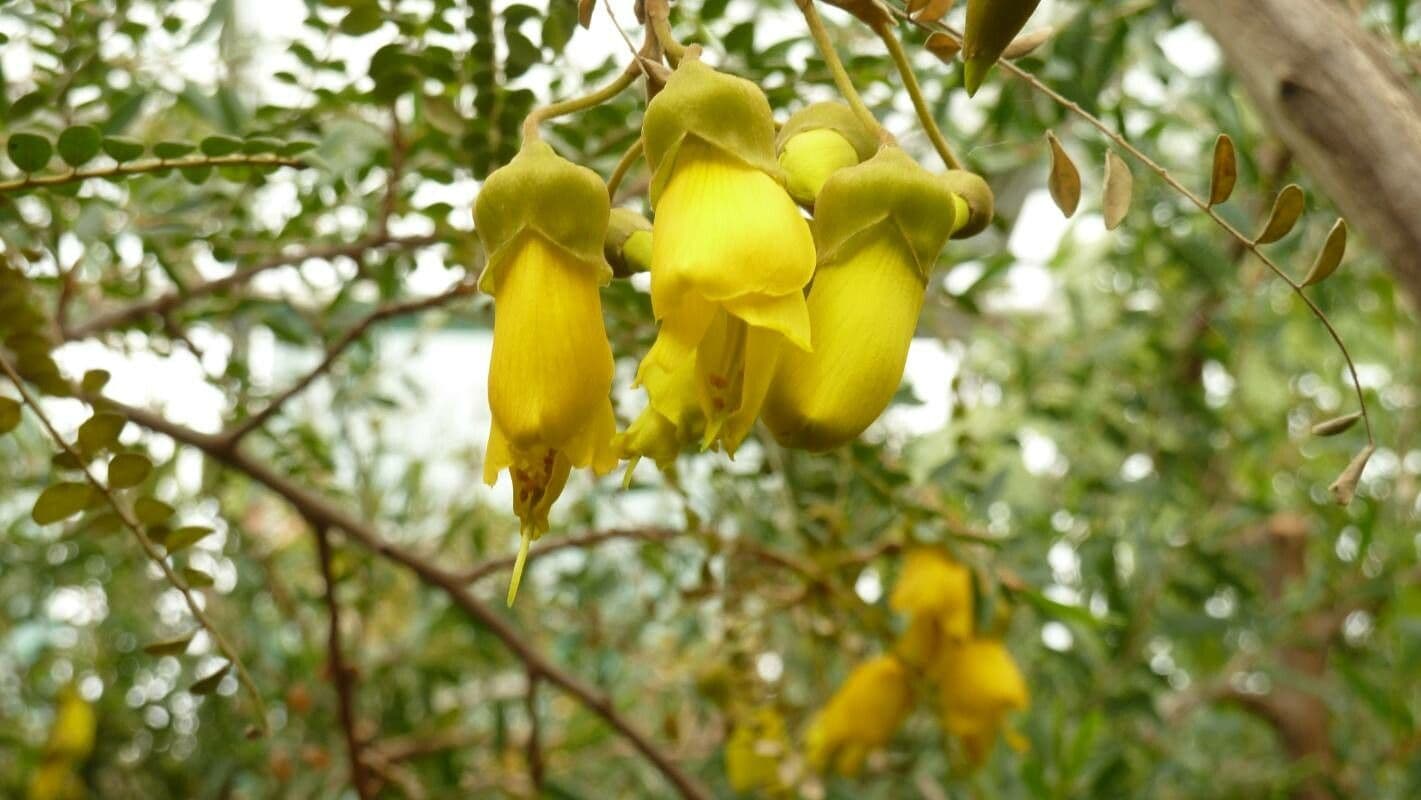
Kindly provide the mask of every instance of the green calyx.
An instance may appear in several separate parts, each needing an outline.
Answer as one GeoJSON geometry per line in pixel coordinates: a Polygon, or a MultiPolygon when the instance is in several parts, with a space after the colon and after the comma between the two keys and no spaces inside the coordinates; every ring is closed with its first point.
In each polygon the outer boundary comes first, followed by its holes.
{"type": "Polygon", "coordinates": [[[972,237],[986,229],[990,224],[994,214],[994,196],[987,182],[979,175],[963,170],[951,170],[940,176],[952,192],[964,200],[969,210],[968,219],[958,221],[958,229],[952,235],[952,239],[963,239],[972,237]]]}
{"type": "Polygon", "coordinates": [[[611,205],[605,185],[595,172],[562,158],[547,143],[531,138],[508,164],[488,176],[476,200],[474,214],[476,229],[489,260],[479,280],[479,290],[495,296],[502,273],[524,234],[537,235],[595,271],[603,285],[613,276],[603,252],[611,205]]]}
{"type": "Polygon", "coordinates": [[[768,100],[761,89],[749,81],[717,71],[689,56],[674,71],[665,86],[647,106],[642,131],[646,158],[653,175],[649,195],[654,208],[672,172],[678,150],[687,136],[694,136],[724,151],[735,158],[780,180],[782,175],[775,159],[775,128],[768,100]]]}
{"type": "Polygon", "coordinates": [[[1002,53],[1022,29],[1039,4],[1041,0],[969,0],[961,55],[964,63],[964,83],[969,96],[975,94],[990,69],[999,59],[1002,53]]]}
{"type": "Polygon", "coordinates": [[[891,225],[902,237],[914,255],[918,269],[925,279],[957,225],[955,193],[944,177],[930,173],[897,147],[884,147],[871,159],[859,165],[838,171],[825,183],[817,198],[813,229],[821,267],[851,251],[856,239],[883,224],[891,225]]]}
{"type": "Polygon", "coordinates": [[[611,211],[605,242],[604,253],[616,277],[626,277],[650,270],[652,223],[639,213],[625,208],[616,208],[611,211]]]}
{"type": "Polygon", "coordinates": [[[874,133],[866,130],[850,108],[846,104],[838,102],[821,102],[812,104],[791,115],[779,132],[776,141],[776,153],[782,153],[787,142],[797,134],[817,130],[831,130],[840,134],[854,148],[860,162],[867,160],[878,150],[880,143],[874,133]]]}

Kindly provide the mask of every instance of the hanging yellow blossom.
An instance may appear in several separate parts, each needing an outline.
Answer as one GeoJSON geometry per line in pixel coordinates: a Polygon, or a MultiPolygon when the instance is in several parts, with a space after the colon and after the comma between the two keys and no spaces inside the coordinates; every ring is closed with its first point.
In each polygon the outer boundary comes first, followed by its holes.
{"type": "MultiPolygon", "coordinates": [[[[947,732],[961,741],[970,762],[979,765],[986,760],[999,733],[1005,730],[1007,713],[1025,709],[1028,704],[1028,690],[1018,667],[1000,640],[991,639],[973,639],[946,648],[934,670],[933,679],[938,683],[941,719],[947,732]]],[[[1019,737],[1007,730],[1008,742],[1019,748],[1023,745],[1019,737]]]]}
{"type": "Polygon", "coordinates": [[[725,746],[725,757],[727,778],[731,788],[738,792],[764,791],[773,793],[783,789],[779,771],[788,750],[788,742],[784,720],[773,708],[763,707],[734,726],[725,746]]]}
{"type": "Polygon", "coordinates": [[[717,72],[688,56],[647,108],[643,129],[646,156],[653,175],[650,194],[655,213],[652,241],[651,289],[653,310],[661,325],[657,340],[639,368],[638,381],[646,385],[656,409],[672,403],[658,396],[654,372],[670,373],[689,360],[695,360],[698,398],[706,422],[703,445],[721,444],[732,455],[757,417],[781,350],[810,348],[809,316],[802,291],[814,272],[814,243],[807,223],[780,182],[774,155],[774,124],[763,91],[747,81],[717,72]]]}
{"type": "Polygon", "coordinates": [[[907,715],[911,701],[910,677],[907,668],[896,658],[883,654],[858,666],[811,723],[806,740],[808,762],[817,770],[831,770],[850,777],[859,773],[867,756],[873,751],[886,745],[907,715]]]}
{"type": "Polygon", "coordinates": [[[650,457],[663,472],[672,472],[676,458],[686,444],[694,441],[700,436],[704,423],[697,391],[696,363],[689,360],[668,373],[658,368],[647,370],[644,379],[652,400],[629,428],[616,438],[616,446],[622,458],[627,459],[626,478],[628,485],[635,465],[643,457],[650,457]]]}
{"type": "Polygon", "coordinates": [[[557,156],[546,143],[531,139],[513,161],[488,177],[475,205],[476,225],[489,259],[479,287],[495,298],[494,338],[489,374],[489,397],[493,421],[485,457],[484,480],[491,485],[504,468],[512,474],[515,512],[521,521],[521,544],[508,596],[510,604],[516,593],[528,544],[549,529],[548,514],[573,467],[590,467],[602,475],[618,462],[612,444],[616,426],[609,397],[614,366],[601,313],[599,287],[612,277],[602,251],[610,208],[604,185],[594,173],[557,156]]]}
{"type": "Polygon", "coordinates": [[[944,647],[971,637],[973,626],[973,591],[971,573],[967,568],[953,560],[944,549],[933,547],[919,547],[911,550],[906,554],[903,571],[890,597],[890,607],[910,617],[908,627],[894,651],[910,664],[921,669],[937,661],[944,647]]]}

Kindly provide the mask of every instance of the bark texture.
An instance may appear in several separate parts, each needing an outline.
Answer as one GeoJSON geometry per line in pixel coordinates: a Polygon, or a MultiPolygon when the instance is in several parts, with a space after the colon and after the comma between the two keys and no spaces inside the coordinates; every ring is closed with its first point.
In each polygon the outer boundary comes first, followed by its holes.
{"type": "Polygon", "coordinates": [[[1402,76],[1379,40],[1359,25],[1352,10],[1334,0],[1183,0],[1182,7],[1205,27],[1221,47],[1232,71],[1241,79],[1258,110],[1369,244],[1385,257],[1416,308],[1421,308],[1421,98],[1402,76]]]}

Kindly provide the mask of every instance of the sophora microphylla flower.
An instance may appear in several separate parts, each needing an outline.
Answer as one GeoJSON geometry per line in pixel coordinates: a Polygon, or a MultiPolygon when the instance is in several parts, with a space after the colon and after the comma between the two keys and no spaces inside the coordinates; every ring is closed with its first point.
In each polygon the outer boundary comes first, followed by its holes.
{"type": "Polygon", "coordinates": [[[613,363],[602,316],[599,289],[612,275],[602,252],[610,209],[605,187],[597,175],[560,157],[546,144],[533,138],[508,165],[489,175],[476,201],[475,222],[489,260],[478,285],[495,300],[493,348],[487,383],[492,422],[485,458],[484,480],[491,485],[505,468],[512,476],[514,509],[521,523],[521,542],[508,599],[515,597],[529,543],[548,530],[548,513],[574,467],[590,467],[601,475],[617,465],[612,439],[616,431],[610,398],[613,363]]]}
{"type": "Polygon", "coordinates": [[[786,186],[792,197],[801,205],[812,208],[822,186],[835,171],[861,163],[874,155],[879,145],[875,135],[865,130],[848,105],[837,102],[821,102],[809,106],[791,115],[777,135],[777,155],[786,177],[786,186]]]}
{"type": "Polygon", "coordinates": [[[929,272],[952,234],[971,219],[971,208],[943,177],[928,172],[897,147],[884,147],[868,162],[834,172],[818,193],[813,228],[819,262],[808,298],[810,326],[816,335],[813,352],[791,351],[783,353],[763,412],[766,424],[780,443],[821,452],[854,439],[884,411],[899,386],[925,294],[929,272]]]}
{"type": "Polygon", "coordinates": [[[971,572],[964,566],[953,560],[945,550],[935,547],[921,547],[909,550],[904,561],[904,568],[889,599],[891,609],[909,616],[908,626],[894,651],[915,668],[924,669],[938,661],[945,648],[972,637],[973,628],[973,589],[971,572]]]}
{"type": "Polygon", "coordinates": [[[725,746],[725,763],[728,782],[734,791],[742,793],[756,791],[775,793],[785,789],[780,774],[780,767],[787,755],[788,743],[784,720],[773,708],[761,707],[735,724],[725,746]]]}
{"type": "Polygon", "coordinates": [[[647,377],[648,393],[657,398],[656,404],[649,404],[625,431],[617,436],[615,443],[621,458],[628,460],[626,471],[626,485],[630,484],[633,469],[642,457],[651,458],[663,473],[673,473],[675,460],[685,445],[699,439],[705,426],[697,388],[696,362],[692,359],[671,370],[652,370],[647,377]]]}
{"type": "Polygon", "coordinates": [[[715,71],[688,55],[647,108],[643,125],[644,148],[653,175],[649,195],[655,212],[652,239],[651,289],[653,312],[661,324],[655,344],[638,369],[638,382],[647,386],[652,406],[664,412],[674,401],[658,389],[658,372],[663,377],[689,360],[695,360],[697,396],[705,421],[704,446],[719,444],[732,455],[758,415],[781,350],[810,350],[810,326],[803,290],[814,272],[814,243],[807,223],[781,184],[774,156],[774,126],[766,96],[753,83],[715,71]]]}
{"type": "Polygon", "coordinates": [[[909,712],[911,703],[910,675],[906,666],[891,655],[881,655],[858,666],[811,723],[806,740],[806,754],[811,766],[820,771],[831,770],[846,776],[858,775],[868,754],[888,743],[909,712]]]}
{"type": "Polygon", "coordinates": [[[943,725],[947,732],[961,741],[970,762],[977,766],[985,761],[999,733],[1006,732],[1009,743],[1020,748],[1023,744],[1018,736],[1006,728],[1006,717],[1011,712],[1025,709],[1028,704],[1028,690],[1018,667],[1000,640],[981,638],[968,640],[945,648],[932,676],[939,689],[940,712],[943,725]]]}

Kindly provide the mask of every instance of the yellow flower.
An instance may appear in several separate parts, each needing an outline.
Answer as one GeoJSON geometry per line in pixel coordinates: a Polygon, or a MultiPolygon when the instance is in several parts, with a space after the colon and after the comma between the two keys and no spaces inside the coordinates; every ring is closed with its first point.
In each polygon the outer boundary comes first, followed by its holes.
{"type": "Polygon", "coordinates": [[[816,770],[831,769],[845,776],[857,775],[869,753],[887,744],[908,713],[911,701],[911,689],[907,668],[894,657],[885,655],[872,659],[858,666],[811,723],[807,736],[807,759],[816,770]]]}
{"type": "MultiPolygon", "coordinates": [[[[971,763],[979,765],[985,761],[999,733],[1004,730],[1007,713],[1025,709],[1028,704],[1028,691],[1018,667],[1002,643],[994,639],[973,639],[947,648],[934,671],[933,678],[938,683],[941,715],[944,726],[948,733],[960,739],[971,763]]],[[[1009,733],[1009,740],[1015,745],[1019,740],[1009,733]]]]}
{"type": "Polygon", "coordinates": [[[890,606],[896,611],[910,615],[909,625],[894,651],[910,664],[923,668],[937,661],[945,646],[971,638],[973,626],[973,593],[971,573],[967,568],[956,562],[941,548],[915,548],[907,553],[903,571],[890,597],[890,606]]]}
{"type": "Polygon", "coordinates": [[[778,771],[788,748],[784,720],[774,709],[766,707],[757,710],[749,719],[739,722],[734,726],[725,746],[725,761],[728,781],[735,792],[748,792],[758,790],[777,791],[783,788],[778,771]]]}
{"type": "Polygon", "coordinates": [[[785,345],[806,351],[810,346],[809,318],[802,290],[813,274],[814,242],[807,223],[779,181],[773,155],[774,125],[763,93],[751,83],[716,72],[688,57],[647,108],[643,130],[647,158],[653,172],[651,199],[655,212],[652,239],[651,289],[653,310],[661,325],[656,343],[640,365],[638,381],[646,385],[656,408],[669,404],[659,393],[651,374],[668,373],[694,358],[700,406],[706,421],[704,446],[719,443],[732,455],[757,417],[776,362],[785,345]]]}
{"type": "Polygon", "coordinates": [[[521,522],[520,552],[508,593],[510,604],[517,590],[528,545],[548,529],[548,513],[574,467],[590,467],[601,475],[617,465],[612,439],[616,431],[610,398],[613,364],[601,312],[599,288],[611,275],[602,251],[610,208],[605,189],[598,176],[557,156],[545,143],[530,141],[512,162],[488,177],[475,205],[476,224],[490,258],[479,286],[495,298],[494,341],[489,373],[489,399],[493,420],[485,457],[484,480],[491,485],[503,469],[511,471],[515,511],[521,522]]]}
{"type": "Polygon", "coordinates": [[[703,426],[696,381],[696,366],[694,361],[687,361],[670,372],[659,369],[648,370],[644,378],[652,400],[628,429],[614,441],[621,458],[629,460],[626,470],[626,481],[629,486],[633,468],[641,457],[650,457],[664,473],[673,471],[675,461],[684,445],[699,438],[703,426]]]}
{"type": "Polygon", "coordinates": [[[26,796],[27,800],[81,800],[88,797],[88,793],[73,764],[64,760],[45,760],[33,771],[29,779],[26,796]]]}
{"type": "Polygon", "coordinates": [[[781,359],[764,410],[765,422],[780,443],[820,452],[853,440],[882,413],[899,387],[926,290],[927,275],[955,229],[968,220],[967,205],[941,177],[927,172],[898,148],[883,148],[866,163],[835,172],[817,196],[814,232],[820,261],[808,299],[810,326],[815,333],[814,352],[786,351],[781,359]]]}
{"type": "Polygon", "coordinates": [[[879,145],[874,135],[866,131],[846,104],[834,102],[824,102],[811,105],[793,114],[781,129],[777,138],[779,162],[786,175],[786,185],[792,197],[801,205],[812,207],[822,186],[833,173],[840,169],[855,165],[871,157],[879,145]]]}
{"type": "Polygon", "coordinates": [[[60,689],[53,723],[45,750],[46,757],[72,762],[81,762],[88,758],[94,747],[97,722],[93,708],[71,685],[60,689]]]}

